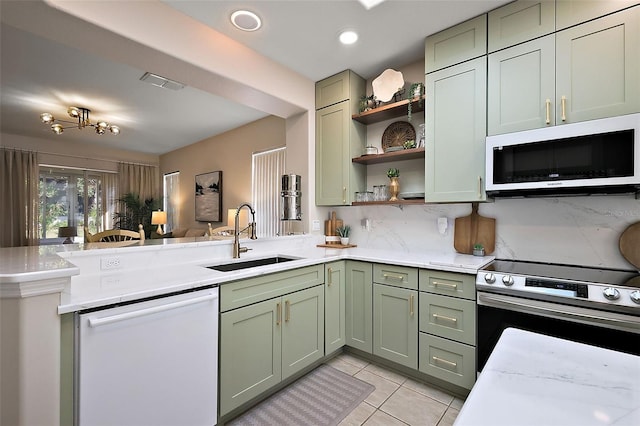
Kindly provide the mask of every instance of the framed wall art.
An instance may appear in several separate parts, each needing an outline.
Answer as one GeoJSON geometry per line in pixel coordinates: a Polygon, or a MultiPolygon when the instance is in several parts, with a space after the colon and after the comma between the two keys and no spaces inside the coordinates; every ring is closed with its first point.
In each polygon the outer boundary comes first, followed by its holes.
{"type": "Polygon", "coordinates": [[[222,222],[222,170],[201,174],[195,176],[195,220],[203,222],[222,222]]]}

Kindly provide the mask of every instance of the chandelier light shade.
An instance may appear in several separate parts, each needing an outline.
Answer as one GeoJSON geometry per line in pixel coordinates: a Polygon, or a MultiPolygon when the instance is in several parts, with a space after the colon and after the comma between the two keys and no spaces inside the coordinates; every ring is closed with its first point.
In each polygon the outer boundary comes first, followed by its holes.
{"type": "Polygon", "coordinates": [[[40,118],[43,123],[51,126],[51,131],[58,135],[62,134],[65,129],[74,128],[76,127],[80,130],[89,127],[94,128],[97,134],[102,135],[106,133],[107,131],[116,136],[120,134],[120,129],[118,126],[110,124],[104,121],[99,121],[95,124],[90,121],[90,110],[86,108],[73,106],[68,108],[67,112],[69,116],[76,121],[57,119],[50,113],[47,112],[40,114],[40,118]],[[60,124],[64,123],[68,125],[60,124]]]}

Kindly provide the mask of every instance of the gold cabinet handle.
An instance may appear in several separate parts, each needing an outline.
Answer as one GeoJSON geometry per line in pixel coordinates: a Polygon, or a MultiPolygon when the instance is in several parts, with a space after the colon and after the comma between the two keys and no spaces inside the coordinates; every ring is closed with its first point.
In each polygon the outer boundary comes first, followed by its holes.
{"type": "Polygon", "coordinates": [[[343,187],[343,204],[346,204],[346,187],[343,187]]]}
{"type": "Polygon", "coordinates": [[[285,302],[285,322],[289,322],[290,320],[290,303],[287,299],[285,302]]]}
{"type": "Polygon", "coordinates": [[[403,281],[404,277],[401,275],[397,275],[383,274],[383,278],[386,280],[390,279],[399,281],[403,281]]]}
{"type": "Polygon", "coordinates": [[[551,102],[549,98],[547,98],[545,103],[546,105],[546,120],[545,122],[548,126],[550,123],[550,110],[551,102]]]}
{"type": "Polygon", "coordinates": [[[332,284],[332,268],[329,267],[327,271],[328,271],[328,276],[329,274],[328,281],[328,286],[331,286],[332,284]]]}
{"type": "Polygon", "coordinates": [[[280,325],[281,323],[281,304],[279,303],[277,303],[276,310],[277,310],[276,315],[276,325],[280,325]]]}
{"type": "Polygon", "coordinates": [[[438,363],[443,363],[452,367],[457,367],[457,363],[453,362],[440,358],[436,356],[432,356],[433,361],[438,363]]]}
{"type": "Polygon", "coordinates": [[[437,320],[437,319],[441,319],[457,323],[457,319],[456,318],[435,314],[436,313],[432,314],[432,317],[437,320]]]}
{"type": "Polygon", "coordinates": [[[442,286],[450,288],[457,291],[458,285],[456,284],[447,283],[445,282],[434,281],[432,282],[434,287],[438,287],[442,286]]]}
{"type": "Polygon", "coordinates": [[[482,198],[482,176],[478,176],[478,197],[481,198],[482,198]]]}
{"type": "Polygon", "coordinates": [[[412,295],[410,295],[409,300],[410,313],[410,317],[413,317],[414,315],[414,309],[413,304],[414,306],[414,296],[412,295]]]}
{"type": "Polygon", "coordinates": [[[563,122],[566,121],[566,97],[563,95],[561,98],[561,108],[562,114],[561,119],[563,122]]]}

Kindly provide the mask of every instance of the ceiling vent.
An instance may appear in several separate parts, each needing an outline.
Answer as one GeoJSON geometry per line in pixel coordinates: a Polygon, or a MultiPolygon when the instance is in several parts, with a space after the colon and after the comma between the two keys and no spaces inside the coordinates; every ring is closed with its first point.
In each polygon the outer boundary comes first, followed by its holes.
{"type": "Polygon", "coordinates": [[[185,85],[179,82],[172,80],[166,78],[152,73],[146,72],[139,80],[146,82],[155,86],[167,89],[174,90],[179,90],[184,89],[185,85]]]}

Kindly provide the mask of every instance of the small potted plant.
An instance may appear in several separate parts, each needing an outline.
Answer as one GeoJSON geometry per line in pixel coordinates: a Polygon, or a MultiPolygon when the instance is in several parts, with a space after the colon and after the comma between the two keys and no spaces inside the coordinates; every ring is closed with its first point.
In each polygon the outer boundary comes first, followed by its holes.
{"type": "Polygon", "coordinates": [[[476,256],[483,256],[485,255],[485,251],[483,245],[481,244],[476,243],[473,247],[473,255],[476,256]]]}
{"type": "Polygon", "coordinates": [[[408,112],[407,117],[408,121],[411,121],[412,113],[412,103],[417,97],[419,100],[419,104],[421,107],[423,102],[422,97],[424,93],[424,85],[421,83],[414,83],[410,86],[407,97],[408,101],[408,112]]]}
{"type": "Polygon", "coordinates": [[[391,168],[387,170],[387,175],[390,179],[389,191],[391,196],[389,201],[396,201],[398,200],[397,196],[399,192],[399,177],[400,171],[396,168],[391,168]]]}
{"type": "Polygon", "coordinates": [[[349,225],[345,225],[336,228],[336,231],[340,237],[340,241],[342,245],[348,245],[349,243],[349,239],[350,231],[351,229],[349,225]]]}

